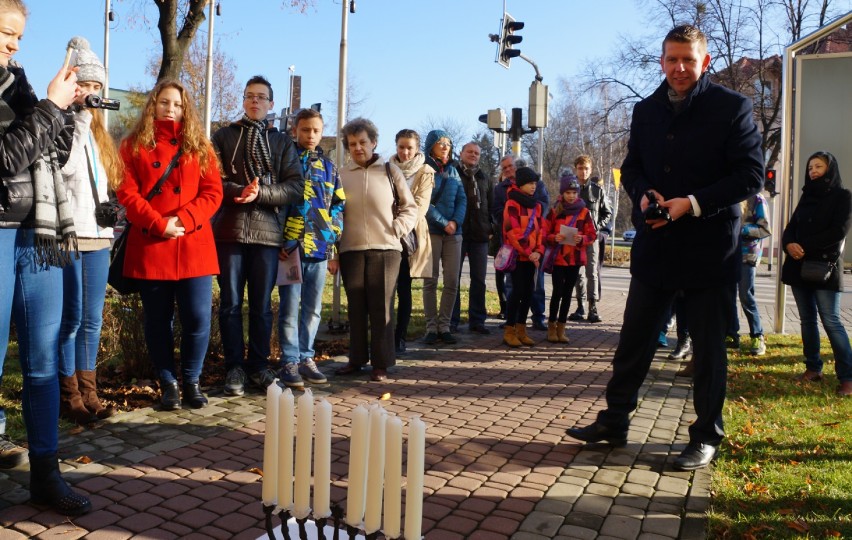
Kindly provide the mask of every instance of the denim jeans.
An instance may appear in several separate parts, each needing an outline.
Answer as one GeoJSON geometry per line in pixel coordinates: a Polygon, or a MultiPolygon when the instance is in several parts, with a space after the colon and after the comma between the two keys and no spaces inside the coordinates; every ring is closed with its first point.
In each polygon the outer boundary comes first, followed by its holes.
{"type": "Polygon", "coordinates": [[[262,245],[220,242],[216,244],[220,270],[218,281],[220,288],[219,322],[226,370],[239,366],[250,374],[267,367],[269,358],[273,319],[271,304],[271,295],[277,275],[279,248],[262,245]],[[245,361],[245,343],[242,308],[244,293],[248,289],[248,355],[245,361]]]}
{"type": "Polygon", "coordinates": [[[144,331],[150,360],[155,365],[160,380],[169,383],[177,380],[174,356],[174,337],[173,333],[175,302],[177,304],[181,325],[181,346],[180,355],[183,384],[198,383],[209,344],[212,304],[212,276],[202,276],[174,281],[140,280],[140,294],[144,311],[144,331]]]}
{"type": "Polygon", "coordinates": [[[280,304],[278,318],[278,329],[282,363],[295,363],[313,358],[315,353],[314,342],[321,320],[322,296],[328,264],[327,260],[306,260],[301,261],[302,271],[302,283],[282,286],[279,287],[280,304]]]}
{"type": "Polygon", "coordinates": [[[821,372],[823,367],[823,362],[820,356],[820,337],[818,323],[818,316],[821,321],[830,342],[835,361],[835,370],[838,378],[841,382],[852,381],[852,349],[847,332],[840,318],[840,307],[841,293],[837,291],[796,287],[791,287],[798,308],[801,324],[801,330],[806,368],[811,371],[821,372]]]}
{"type": "Polygon", "coordinates": [[[90,371],[95,370],[100,339],[110,257],[110,249],[81,252],[79,258],[72,258],[71,263],[62,269],[63,283],[63,313],[60,331],[59,364],[59,375],[65,377],[72,376],[77,371],[90,371]]]}
{"type": "Polygon", "coordinates": [[[59,400],[58,361],[59,333],[62,316],[62,272],[57,268],[37,265],[35,261],[34,234],[33,229],[0,229],[0,253],[6,253],[0,260],[0,362],[4,362],[8,344],[10,321],[15,320],[23,384],[21,403],[31,457],[46,457],[57,453],[59,400]]]}
{"type": "MultiPolygon", "coordinates": [[[[753,338],[764,335],[755,295],[755,284],[756,266],[744,263],[742,266],[741,277],[738,287],[739,300],[749,325],[750,335],[753,338]]],[[[738,320],[736,312],[732,320],[738,320]]],[[[739,329],[737,324],[737,334],[739,329]]]]}
{"type": "Polygon", "coordinates": [[[462,237],[458,235],[445,235],[431,234],[432,256],[432,277],[424,279],[423,294],[424,313],[426,320],[426,331],[433,333],[448,332],[453,309],[458,292],[461,260],[461,251],[462,237]],[[443,271],[443,286],[439,308],[437,298],[438,278],[441,267],[443,271]]]}
{"type": "MultiPolygon", "coordinates": [[[[459,268],[459,283],[461,279],[462,267],[466,255],[469,260],[470,281],[468,313],[468,326],[472,328],[484,326],[487,316],[485,297],[486,293],[486,279],[488,259],[488,242],[476,242],[463,240],[459,268]]],[[[450,326],[457,327],[461,317],[461,302],[460,293],[456,295],[450,326]]]]}
{"type": "Polygon", "coordinates": [[[588,300],[596,302],[600,299],[599,292],[599,273],[600,243],[596,241],[589,243],[586,247],[586,254],[587,258],[586,265],[580,270],[576,284],[576,293],[578,304],[581,308],[588,295],[588,300]]]}

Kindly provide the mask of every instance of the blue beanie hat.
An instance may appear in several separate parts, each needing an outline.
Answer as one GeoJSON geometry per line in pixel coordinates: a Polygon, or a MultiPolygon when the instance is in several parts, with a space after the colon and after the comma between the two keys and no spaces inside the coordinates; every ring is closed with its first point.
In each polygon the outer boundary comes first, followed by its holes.
{"type": "Polygon", "coordinates": [[[576,176],[572,174],[568,173],[560,177],[560,193],[563,193],[568,190],[574,190],[579,192],[580,188],[578,180],[576,176]]]}
{"type": "Polygon", "coordinates": [[[434,145],[442,138],[447,138],[450,142],[451,146],[450,151],[450,156],[452,156],[453,145],[451,135],[445,131],[440,129],[436,129],[429,132],[426,138],[424,148],[424,152],[427,156],[431,155],[431,151],[434,145]]]}

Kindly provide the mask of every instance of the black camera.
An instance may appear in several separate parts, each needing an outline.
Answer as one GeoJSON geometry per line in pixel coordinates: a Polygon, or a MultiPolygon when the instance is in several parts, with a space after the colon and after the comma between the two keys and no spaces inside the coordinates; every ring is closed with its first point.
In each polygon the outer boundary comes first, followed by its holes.
{"type": "Polygon", "coordinates": [[[107,98],[102,98],[94,94],[88,94],[84,101],[87,108],[99,108],[109,110],[119,110],[121,101],[107,98]]]}
{"type": "Polygon", "coordinates": [[[648,200],[648,205],[644,211],[643,216],[646,221],[659,220],[661,219],[670,222],[672,219],[667,208],[660,205],[657,200],[654,192],[650,191],[646,191],[645,196],[648,200]]]}

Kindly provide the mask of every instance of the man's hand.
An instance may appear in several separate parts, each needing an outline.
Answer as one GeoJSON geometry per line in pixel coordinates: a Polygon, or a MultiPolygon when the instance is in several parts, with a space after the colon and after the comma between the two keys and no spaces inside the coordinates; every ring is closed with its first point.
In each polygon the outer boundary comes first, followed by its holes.
{"type": "Polygon", "coordinates": [[[692,207],[691,200],[687,197],[679,197],[661,203],[661,206],[667,208],[672,219],[672,221],[675,221],[684,215],[688,214],[692,207]]]}
{"type": "Polygon", "coordinates": [[[449,235],[452,235],[456,233],[457,227],[456,223],[453,221],[449,221],[447,225],[444,227],[444,231],[449,235]]]}
{"type": "Polygon", "coordinates": [[[237,203],[244,204],[249,203],[255,200],[259,193],[259,179],[255,177],[252,182],[244,188],[242,192],[240,197],[235,197],[234,200],[237,203]]]}
{"type": "Polygon", "coordinates": [[[333,275],[337,274],[337,273],[339,269],[339,261],[335,259],[333,259],[328,261],[327,269],[329,273],[333,275]]]}
{"type": "Polygon", "coordinates": [[[167,218],[167,222],[166,227],[164,233],[164,238],[175,239],[185,235],[185,229],[177,216],[172,216],[167,218]]]}

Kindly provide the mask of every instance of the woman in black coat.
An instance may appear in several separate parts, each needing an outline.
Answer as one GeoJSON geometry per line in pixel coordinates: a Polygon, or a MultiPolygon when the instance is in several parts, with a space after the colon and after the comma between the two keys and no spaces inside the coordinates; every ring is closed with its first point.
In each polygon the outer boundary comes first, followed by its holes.
{"type": "Polygon", "coordinates": [[[845,239],[852,225],[852,193],[843,187],[836,158],[831,153],[820,151],[808,158],[805,182],[800,200],[782,236],[782,244],[787,255],[782,270],[782,281],[791,286],[800,316],[806,371],[798,378],[803,381],[817,381],[822,379],[823,362],[820,356],[820,340],[817,315],[829,339],[835,359],[835,369],[840,384],[837,390],[839,396],[852,396],[852,347],[840,317],[840,294],[842,290],[843,254],[845,239]],[[803,268],[820,262],[827,267],[825,279],[810,278],[803,268]]]}

